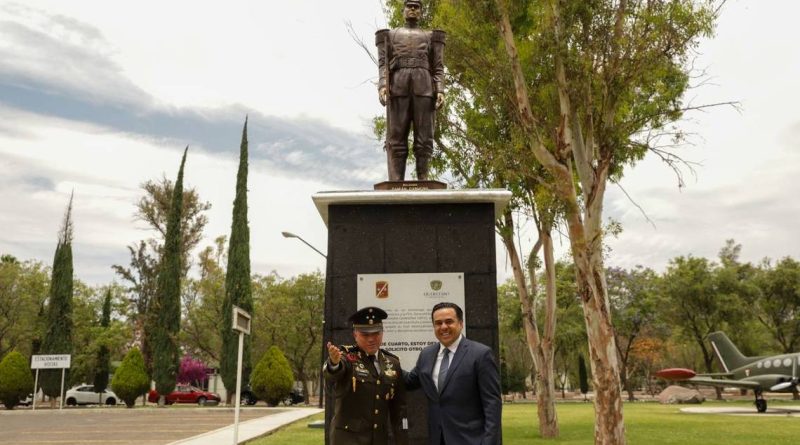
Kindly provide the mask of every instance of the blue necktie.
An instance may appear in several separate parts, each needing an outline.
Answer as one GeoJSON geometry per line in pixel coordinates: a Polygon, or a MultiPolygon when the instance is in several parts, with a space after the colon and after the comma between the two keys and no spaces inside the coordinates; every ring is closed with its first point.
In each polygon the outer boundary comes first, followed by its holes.
{"type": "Polygon", "coordinates": [[[443,358],[441,363],[437,381],[438,387],[439,392],[441,392],[445,382],[446,374],[448,370],[450,361],[449,356],[450,350],[447,348],[445,348],[443,354],[443,358]]]}

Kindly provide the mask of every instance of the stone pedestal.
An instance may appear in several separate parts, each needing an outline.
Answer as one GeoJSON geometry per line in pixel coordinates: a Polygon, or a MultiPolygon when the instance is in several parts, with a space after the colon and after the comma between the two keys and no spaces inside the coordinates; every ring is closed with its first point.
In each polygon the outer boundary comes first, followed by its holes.
{"type": "MultiPolygon", "coordinates": [[[[499,363],[499,350],[496,284],[495,218],[500,215],[511,197],[511,193],[504,190],[425,190],[412,191],[325,192],[314,194],[313,199],[328,229],[328,240],[323,343],[353,344],[352,329],[347,319],[356,309],[356,276],[360,274],[453,272],[464,274],[465,320],[467,337],[490,346],[494,350],[499,363]]],[[[427,402],[421,390],[409,393],[409,419],[411,444],[427,445],[427,402]]],[[[326,407],[332,407],[334,402],[327,391],[326,407]]],[[[326,427],[334,413],[326,409],[326,427]]],[[[404,369],[412,369],[415,363],[401,363],[404,369]]],[[[431,326],[431,340],[435,338],[431,326]]]]}

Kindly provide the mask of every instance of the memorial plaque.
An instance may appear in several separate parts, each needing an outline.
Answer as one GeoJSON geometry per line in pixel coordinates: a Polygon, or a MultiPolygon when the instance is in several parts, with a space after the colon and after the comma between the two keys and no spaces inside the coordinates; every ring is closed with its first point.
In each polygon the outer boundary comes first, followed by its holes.
{"type": "MultiPolygon", "coordinates": [[[[357,274],[357,308],[369,306],[379,307],[387,312],[388,318],[383,321],[384,328],[383,347],[398,356],[404,369],[410,370],[415,364],[420,351],[426,346],[437,341],[434,335],[431,317],[431,310],[435,304],[444,301],[456,303],[461,307],[465,308],[464,273],[397,273],[395,274],[357,274]]],[[[466,323],[463,332],[466,336],[466,323]]]]}

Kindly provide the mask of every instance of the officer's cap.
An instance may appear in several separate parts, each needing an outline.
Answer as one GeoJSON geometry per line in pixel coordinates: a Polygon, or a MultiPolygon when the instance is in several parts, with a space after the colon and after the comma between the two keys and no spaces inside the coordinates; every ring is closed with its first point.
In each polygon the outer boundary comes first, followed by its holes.
{"type": "Polygon", "coordinates": [[[348,318],[352,324],[354,329],[364,333],[370,333],[379,332],[383,330],[382,320],[386,319],[388,316],[385,311],[377,307],[366,307],[359,310],[348,318]]]}
{"type": "Polygon", "coordinates": [[[422,4],[421,0],[405,0],[404,5],[405,6],[407,6],[409,4],[415,4],[421,7],[422,5],[422,4]]]}

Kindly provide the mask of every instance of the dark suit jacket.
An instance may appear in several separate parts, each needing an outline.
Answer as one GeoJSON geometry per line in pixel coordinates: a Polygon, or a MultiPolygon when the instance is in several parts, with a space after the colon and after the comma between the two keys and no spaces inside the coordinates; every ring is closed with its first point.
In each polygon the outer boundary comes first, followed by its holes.
{"type": "Polygon", "coordinates": [[[420,354],[415,369],[404,375],[407,390],[422,388],[428,399],[429,440],[431,445],[439,445],[443,433],[446,445],[501,445],[501,410],[502,402],[498,368],[491,349],[480,343],[463,338],[453,356],[441,391],[437,391],[432,375],[440,345],[438,342],[425,348],[420,354]]]}

